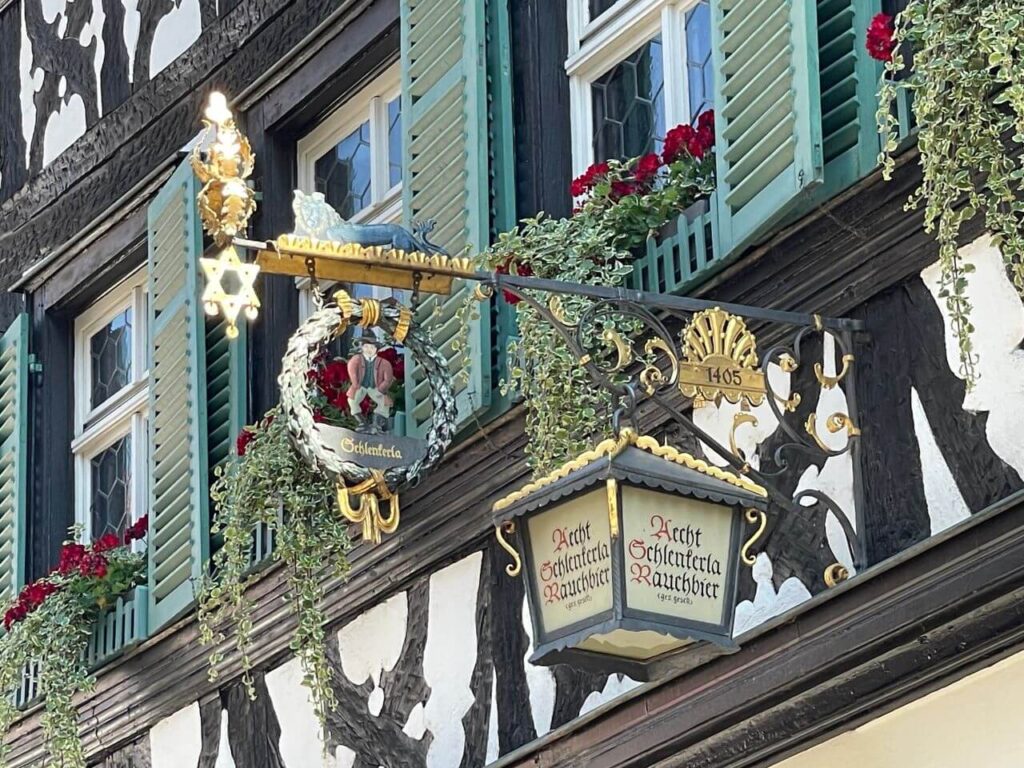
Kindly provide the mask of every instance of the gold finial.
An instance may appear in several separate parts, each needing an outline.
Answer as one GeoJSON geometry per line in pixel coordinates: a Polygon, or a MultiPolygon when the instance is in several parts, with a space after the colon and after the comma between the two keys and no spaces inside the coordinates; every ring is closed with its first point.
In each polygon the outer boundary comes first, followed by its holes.
{"type": "Polygon", "coordinates": [[[218,92],[212,92],[203,113],[204,130],[199,143],[193,150],[190,161],[193,169],[203,186],[197,196],[199,214],[204,228],[221,250],[216,258],[201,258],[200,263],[207,280],[202,300],[208,315],[224,314],[227,324],[227,337],[233,339],[239,335],[236,324],[239,313],[243,310],[249,319],[255,319],[260,304],[252,286],[259,271],[258,265],[243,263],[231,243],[234,237],[244,233],[249,219],[255,210],[255,194],[245,181],[253,171],[254,159],[249,142],[237,127],[224,95],[218,92]],[[223,277],[234,274],[239,292],[231,293],[224,286],[223,277]]]}

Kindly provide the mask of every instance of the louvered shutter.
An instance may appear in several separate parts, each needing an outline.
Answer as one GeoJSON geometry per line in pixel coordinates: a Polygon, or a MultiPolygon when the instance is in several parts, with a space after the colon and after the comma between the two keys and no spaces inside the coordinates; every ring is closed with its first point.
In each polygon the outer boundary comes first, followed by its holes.
{"type": "Polygon", "coordinates": [[[864,44],[864,34],[874,10],[874,0],[817,0],[817,33],[820,76],[819,80],[825,177],[825,184],[821,194],[830,198],[873,170],[877,163],[878,141],[876,122],[877,90],[880,65],[871,59],[864,44]]]}
{"type": "Polygon", "coordinates": [[[754,242],[766,229],[800,204],[803,191],[823,181],[823,164],[815,5],[801,0],[712,0],[712,43],[715,71],[716,145],[720,232],[724,254],[734,252],[754,242]]]}
{"type": "Polygon", "coordinates": [[[28,315],[20,314],[0,338],[0,605],[8,603],[25,581],[25,529],[27,497],[28,370],[28,315]]]}
{"type": "Polygon", "coordinates": [[[231,454],[231,449],[238,434],[246,422],[247,412],[247,393],[246,358],[247,326],[244,322],[237,327],[238,337],[231,341],[226,334],[227,321],[221,319],[207,319],[205,335],[207,424],[208,474],[212,480],[214,468],[223,464],[231,454]]]}
{"type": "MultiPolygon", "coordinates": [[[[481,0],[401,0],[402,119],[403,129],[403,209],[407,225],[413,220],[437,220],[431,239],[455,256],[467,249],[475,254],[487,246],[489,237],[489,209],[485,40],[485,7],[481,0]]],[[[458,349],[461,322],[457,312],[474,286],[460,283],[451,296],[430,296],[422,303],[416,321],[429,325],[435,342],[446,357],[456,385],[460,426],[489,406],[491,397],[491,312],[486,304],[479,305],[479,317],[472,321],[467,350],[458,349]]],[[[406,406],[406,430],[409,435],[422,436],[430,425],[430,391],[419,368],[412,363],[407,367],[406,406]]]]}
{"type": "Polygon", "coordinates": [[[149,621],[151,634],[181,614],[193,602],[194,588],[209,553],[205,343],[205,323],[199,298],[198,259],[203,244],[196,206],[197,182],[187,161],[175,171],[148,210],[149,328],[150,383],[149,404],[150,529],[149,538],[149,621]]]}

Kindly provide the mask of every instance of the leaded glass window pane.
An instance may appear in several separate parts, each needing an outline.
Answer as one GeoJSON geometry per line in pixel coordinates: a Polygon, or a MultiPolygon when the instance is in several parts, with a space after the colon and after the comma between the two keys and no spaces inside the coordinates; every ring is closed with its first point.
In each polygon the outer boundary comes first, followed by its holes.
{"type": "Polygon", "coordinates": [[[612,7],[618,0],[590,0],[589,6],[590,10],[590,19],[593,20],[598,18],[603,13],[612,7]]]}
{"type": "Polygon", "coordinates": [[[610,70],[592,83],[594,146],[595,159],[625,158],[660,150],[665,134],[665,105],[661,38],[657,37],[639,48],[610,70]]]}
{"type": "Polygon", "coordinates": [[[91,377],[91,405],[95,408],[128,384],[131,378],[132,312],[131,308],[126,308],[89,339],[89,346],[91,377]]]}
{"type": "Polygon", "coordinates": [[[713,107],[713,67],[711,62],[710,25],[710,12],[708,4],[705,0],[686,13],[687,69],[690,117],[692,122],[703,112],[713,107]]]}
{"type": "Polygon", "coordinates": [[[126,435],[90,459],[91,485],[91,496],[90,513],[93,539],[107,532],[123,533],[130,517],[130,502],[129,491],[131,475],[131,437],[126,435]]]}
{"type": "Polygon", "coordinates": [[[314,165],[315,185],[316,191],[323,193],[327,201],[347,220],[371,203],[370,123],[366,121],[340,141],[334,148],[317,159],[314,165]]]}
{"type": "Polygon", "coordinates": [[[396,98],[387,104],[388,124],[388,159],[389,189],[402,181],[402,147],[400,101],[400,96],[396,98]]]}

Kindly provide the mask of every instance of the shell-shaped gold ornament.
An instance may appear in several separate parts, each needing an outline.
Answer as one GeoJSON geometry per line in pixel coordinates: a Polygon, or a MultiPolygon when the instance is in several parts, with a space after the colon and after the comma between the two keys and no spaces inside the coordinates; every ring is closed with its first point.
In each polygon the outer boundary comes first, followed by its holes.
{"type": "Polygon", "coordinates": [[[744,319],[716,307],[695,314],[683,334],[683,357],[689,363],[704,363],[714,358],[726,358],[738,366],[752,370],[758,368],[758,360],[755,336],[747,327],[744,319]]]}

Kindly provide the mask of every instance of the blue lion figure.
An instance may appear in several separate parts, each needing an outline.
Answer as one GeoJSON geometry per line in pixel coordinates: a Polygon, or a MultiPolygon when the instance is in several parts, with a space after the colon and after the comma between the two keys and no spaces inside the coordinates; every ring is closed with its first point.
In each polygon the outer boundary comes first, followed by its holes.
{"type": "Polygon", "coordinates": [[[380,246],[408,252],[419,252],[444,255],[450,255],[443,247],[429,241],[428,236],[435,226],[435,221],[431,220],[414,224],[412,232],[396,224],[362,224],[347,222],[325,199],[323,194],[318,192],[308,195],[296,189],[294,193],[293,208],[295,215],[295,234],[312,238],[368,246],[380,246]]]}

